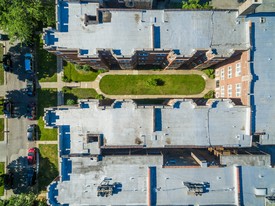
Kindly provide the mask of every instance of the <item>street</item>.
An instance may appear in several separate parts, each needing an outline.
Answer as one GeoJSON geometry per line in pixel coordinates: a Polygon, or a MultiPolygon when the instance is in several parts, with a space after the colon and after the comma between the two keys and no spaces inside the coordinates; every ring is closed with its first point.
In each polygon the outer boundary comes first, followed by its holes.
{"type": "Polygon", "coordinates": [[[17,42],[13,44],[15,45],[11,45],[6,41],[1,43],[5,44],[4,53],[10,53],[12,58],[13,66],[13,72],[4,72],[4,85],[0,86],[0,96],[1,96],[12,101],[16,110],[18,117],[14,118],[5,119],[4,135],[5,137],[3,142],[0,142],[0,161],[6,163],[6,167],[11,171],[16,174],[14,176],[14,190],[8,190],[6,195],[8,197],[14,193],[20,192],[21,189],[26,190],[28,176],[31,172],[27,163],[27,157],[28,149],[36,146],[35,141],[31,142],[27,140],[27,128],[29,124],[34,124],[38,122],[35,120],[28,120],[25,116],[27,112],[27,105],[31,102],[36,102],[36,97],[29,97],[26,93],[24,89],[26,88],[26,79],[30,78],[30,74],[26,74],[24,70],[24,56],[27,52],[31,52],[29,48],[17,42]]]}

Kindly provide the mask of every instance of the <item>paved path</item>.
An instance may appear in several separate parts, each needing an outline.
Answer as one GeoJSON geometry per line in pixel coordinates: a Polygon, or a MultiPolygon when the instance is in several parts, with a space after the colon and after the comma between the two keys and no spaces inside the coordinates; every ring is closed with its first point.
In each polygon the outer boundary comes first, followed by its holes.
{"type": "Polygon", "coordinates": [[[58,141],[36,141],[37,148],[40,144],[58,144],[58,141]]]}
{"type": "MultiPolygon", "coordinates": [[[[98,94],[101,94],[108,98],[115,99],[142,99],[146,98],[150,99],[151,98],[201,98],[207,93],[215,87],[215,81],[209,78],[204,72],[196,70],[165,70],[161,71],[141,70],[113,70],[108,72],[99,74],[95,80],[91,82],[72,82],[70,83],[62,81],[62,77],[59,75],[58,82],[45,82],[39,84],[41,88],[58,88],[58,106],[64,104],[64,99],[62,91],[63,86],[64,87],[89,88],[92,88],[96,90],[98,94]],[[99,85],[101,78],[107,75],[154,75],[152,74],[159,75],[178,75],[195,74],[200,75],[206,80],[206,85],[204,91],[199,94],[191,95],[110,95],[103,93],[100,89],[99,85]]],[[[61,72],[57,74],[60,74],[63,72],[61,72]]]]}

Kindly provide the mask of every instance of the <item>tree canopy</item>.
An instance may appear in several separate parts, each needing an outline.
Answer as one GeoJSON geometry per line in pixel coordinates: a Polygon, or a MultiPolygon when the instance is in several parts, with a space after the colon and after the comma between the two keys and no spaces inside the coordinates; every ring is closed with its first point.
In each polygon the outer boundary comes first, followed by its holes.
{"type": "Polygon", "coordinates": [[[210,6],[209,6],[208,2],[207,2],[203,4],[199,1],[201,0],[184,0],[182,5],[182,9],[209,9],[212,7],[210,6]]]}
{"type": "Polygon", "coordinates": [[[49,25],[53,25],[55,20],[55,5],[54,0],[0,0],[0,28],[9,35],[11,41],[18,39],[22,42],[31,42],[33,36],[35,31],[40,30],[44,27],[49,25]]]}
{"type": "Polygon", "coordinates": [[[34,206],[47,206],[46,200],[40,201],[41,200],[37,200],[37,195],[33,194],[34,193],[30,193],[28,194],[24,194],[14,195],[9,198],[10,199],[4,200],[0,200],[0,206],[34,206]]]}

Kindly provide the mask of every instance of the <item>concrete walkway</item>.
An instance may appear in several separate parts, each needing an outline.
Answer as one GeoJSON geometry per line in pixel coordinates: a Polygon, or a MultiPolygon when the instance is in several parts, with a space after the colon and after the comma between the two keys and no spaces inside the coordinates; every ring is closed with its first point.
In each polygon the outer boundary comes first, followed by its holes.
{"type": "Polygon", "coordinates": [[[36,141],[37,148],[39,146],[37,145],[44,144],[58,144],[58,141],[36,141]]]}
{"type": "Polygon", "coordinates": [[[63,72],[58,72],[58,82],[46,82],[40,83],[40,88],[57,88],[58,92],[58,106],[64,104],[64,97],[62,92],[62,88],[65,87],[86,88],[90,88],[95,89],[98,94],[101,94],[108,98],[115,99],[140,99],[149,98],[147,99],[154,98],[200,98],[210,91],[214,89],[215,85],[215,80],[209,78],[204,72],[196,70],[164,70],[160,71],[142,70],[111,70],[111,71],[104,73],[99,74],[95,80],[91,82],[63,82],[62,79],[63,72]],[[109,95],[102,92],[99,85],[102,78],[107,75],[187,75],[189,74],[194,74],[201,75],[205,79],[206,83],[205,89],[199,94],[191,95],[109,95]]]}

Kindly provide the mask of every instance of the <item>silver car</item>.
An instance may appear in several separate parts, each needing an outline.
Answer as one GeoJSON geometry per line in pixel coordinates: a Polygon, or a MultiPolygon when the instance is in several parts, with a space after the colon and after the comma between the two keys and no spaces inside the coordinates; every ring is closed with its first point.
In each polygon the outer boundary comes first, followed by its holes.
{"type": "Polygon", "coordinates": [[[38,125],[33,124],[32,125],[28,125],[27,132],[27,137],[29,141],[33,141],[36,140],[37,126],[38,125]]]}

